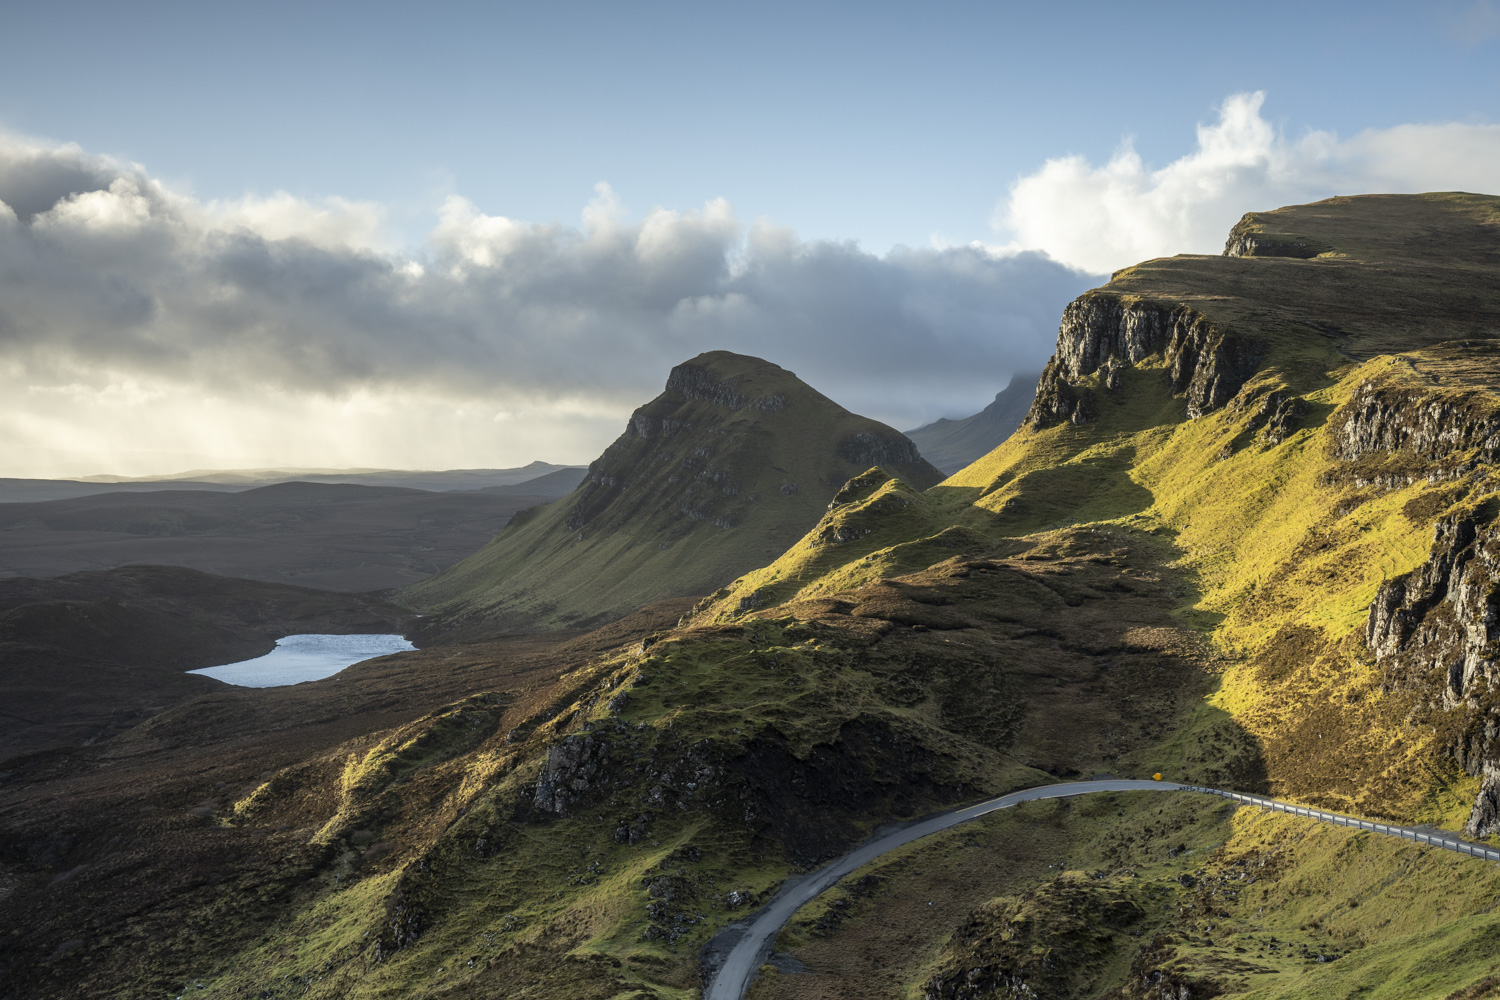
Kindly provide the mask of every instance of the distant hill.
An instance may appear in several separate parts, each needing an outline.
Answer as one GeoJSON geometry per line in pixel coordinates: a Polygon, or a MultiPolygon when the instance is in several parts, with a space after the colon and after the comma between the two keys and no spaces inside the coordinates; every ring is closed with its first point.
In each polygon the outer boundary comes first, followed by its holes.
{"type": "Polygon", "coordinates": [[[99,475],[67,480],[0,478],[0,503],[32,502],[88,496],[111,492],[143,492],[167,488],[221,492],[236,492],[291,481],[372,486],[395,486],[435,492],[469,491],[516,485],[561,471],[582,470],[582,466],[566,466],[537,461],[523,467],[500,469],[472,469],[439,471],[362,469],[289,469],[196,470],[170,475],[138,477],[99,475]]]}
{"type": "Polygon", "coordinates": [[[555,498],[565,496],[570,493],[582,483],[588,471],[586,467],[568,467],[520,483],[485,487],[480,492],[491,494],[515,496],[541,496],[555,498]]]}
{"type": "Polygon", "coordinates": [[[980,412],[961,419],[942,419],[905,433],[918,447],[923,457],[947,475],[952,475],[997,447],[1019,428],[1031,405],[1040,376],[1040,372],[1013,375],[1005,388],[980,412]]]}
{"type": "Polygon", "coordinates": [[[719,351],[706,353],[671,370],[664,393],[632,414],[626,431],[589,467],[584,483],[565,500],[519,517],[487,547],[435,578],[407,589],[404,597],[420,610],[441,612],[451,635],[479,635],[594,624],[616,618],[655,599],[708,593],[774,557],[815,523],[844,482],[876,465],[922,489],[943,478],[906,437],[887,426],[845,410],[780,367],[760,359],[719,351]]]}
{"type": "Polygon", "coordinates": [[[117,492],[45,502],[0,504],[0,577],[42,577],[135,564],[182,566],[229,576],[349,592],[381,590],[413,583],[456,562],[486,543],[520,510],[554,499],[558,493],[510,495],[469,492],[436,493],[396,487],[290,482],[231,493],[160,488],[149,492],[117,492]]]}

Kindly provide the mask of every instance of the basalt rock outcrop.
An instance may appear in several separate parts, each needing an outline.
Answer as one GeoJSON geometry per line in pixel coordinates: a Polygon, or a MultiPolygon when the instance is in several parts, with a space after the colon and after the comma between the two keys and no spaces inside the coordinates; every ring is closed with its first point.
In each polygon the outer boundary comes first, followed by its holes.
{"type": "Polygon", "coordinates": [[[1303,259],[1312,259],[1332,248],[1325,242],[1311,237],[1289,234],[1280,234],[1261,231],[1261,219],[1258,213],[1248,213],[1231,229],[1222,255],[1232,257],[1285,257],[1303,259]]]}
{"type": "Polygon", "coordinates": [[[1236,395],[1259,363],[1265,345],[1224,330],[1198,311],[1183,305],[1129,298],[1098,289],[1071,302],[1064,311],[1055,354],[1044,371],[1026,424],[1038,429],[1064,422],[1087,423],[1096,417],[1098,404],[1091,389],[1073,384],[1102,370],[1105,389],[1117,382],[1119,366],[1133,366],[1159,354],[1166,363],[1166,377],[1173,395],[1185,398],[1189,417],[1196,418],[1221,407],[1236,395]]]}
{"type": "Polygon", "coordinates": [[[1439,520],[1429,560],[1420,568],[1384,583],[1371,606],[1366,627],[1366,641],[1391,688],[1418,692],[1431,707],[1457,713],[1459,720],[1447,747],[1454,760],[1471,775],[1483,775],[1483,784],[1466,827],[1476,836],[1500,832],[1500,710],[1495,697],[1497,675],[1500,671],[1500,533],[1493,524],[1479,523],[1472,512],[1453,514],[1439,520]]]}
{"type": "Polygon", "coordinates": [[[1333,418],[1334,435],[1329,446],[1333,454],[1344,461],[1356,461],[1373,454],[1404,452],[1433,463],[1440,463],[1449,473],[1468,470],[1452,461],[1470,452],[1472,459],[1491,465],[1500,457],[1500,416],[1492,397],[1474,391],[1438,392],[1417,387],[1366,382],[1333,418]]]}
{"type": "MultiPolygon", "coordinates": [[[[1436,521],[1430,556],[1422,566],[1382,584],[1370,608],[1364,637],[1390,689],[1416,692],[1432,708],[1458,714],[1460,721],[1449,739],[1448,752],[1469,774],[1485,776],[1467,827],[1472,834],[1500,832],[1500,714],[1492,691],[1500,669],[1500,531],[1482,508],[1466,508],[1443,516],[1436,521]]],[[[1441,391],[1426,387],[1366,382],[1332,418],[1329,453],[1357,469],[1356,484],[1393,488],[1423,480],[1431,482],[1460,478],[1500,457],[1500,416],[1491,397],[1479,391],[1441,391]]]]}

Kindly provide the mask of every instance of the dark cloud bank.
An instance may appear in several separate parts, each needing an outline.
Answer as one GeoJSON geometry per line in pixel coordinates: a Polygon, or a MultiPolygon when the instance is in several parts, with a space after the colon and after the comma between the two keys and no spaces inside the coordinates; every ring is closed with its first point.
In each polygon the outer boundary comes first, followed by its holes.
{"type": "Polygon", "coordinates": [[[638,221],[624,218],[603,186],[578,227],[521,223],[484,215],[460,198],[447,201],[425,247],[411,254],[380,246],[378,208],[335,200],[312,204],[285,196],[209,204],[168,188],[139,169],[65,148],[0,137],[0,363],[36,382],[134,376],[235,393],[262,387],[308,395],[384,389],[543,408],[555,400],[589,398],[626,408],[657,392],[669,366],[703,350],[721,348],[760,355],[785,366],[849,407],[905,425],[982,406],[1014,370],[1037,369],[1051,351],[1061,307],[1098,280],[1033,252],[999,256],[978,248],[898,250],[880,258],[847,244],[801,242],[789,230],[739,224],[724,201],[685,214],[657,209],[638,221]]]}

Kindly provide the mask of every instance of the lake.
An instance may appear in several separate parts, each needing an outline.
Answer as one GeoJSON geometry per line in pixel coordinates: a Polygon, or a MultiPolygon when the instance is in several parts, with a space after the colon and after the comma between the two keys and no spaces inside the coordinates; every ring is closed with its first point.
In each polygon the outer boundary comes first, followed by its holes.
{"type": "Polygon", "coordinates": [[[299,634],[287,636],[277,641],[275,650],[263,656],[234,663],[192,670],[187,673],[205,675],[236,686],[265,687],[289,685],[328,677],[355,663],[396,652],[415,650],[415,646],[399,634],[366,634],[344,635],[322,634],[299,634]]]}

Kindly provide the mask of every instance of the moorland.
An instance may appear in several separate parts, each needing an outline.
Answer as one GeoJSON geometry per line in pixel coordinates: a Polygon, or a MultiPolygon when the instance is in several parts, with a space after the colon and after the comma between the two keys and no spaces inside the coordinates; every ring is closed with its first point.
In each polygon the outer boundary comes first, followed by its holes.
{"type": "MultiPolygon", "coordinates": [[[[332,631],[361,617],[417,635],[420,648],[287,689],[182,691],[102,734],[57,730],[52,742],[0,760],[0,899],[7,913],[0,979],[14,996],[693,998],[702,992],[708,942],[796,878],[884,827],[1015,789],[1103,775],[1171,777],[1495,842],[1500,829],[1499,644],[1500,198],[1448,193],[1341,198],[1244,216],[1219,254],[1142,261],[1069,305],[1024,421],[1005,441],[944,479],[906,436],[843,409],[771,362],[715,351],[683,363],[568,495],[520,514],[491,540],[438,575],[380,595],[321,593],[332,631]]],[[[1060,998],[1341,997],[1464,1000],[1500,995],[1500,868],[1412,843],[1198,796],[1124,792],[1025,804],[914,843],[851,875],[793,917],[749,997],[1060,998]]],[[[261,643],[301,607],[284,583],[264,584],[263,617],[181,603],[158,618],[206,622],[201,643],[261,643]]],[[[97,600],[98,642],[130,634],[133,607],[169,608],[149,573],[132,569],[136,597],[97,600]]],[[[48,622],[91,600],[83,579],[65,594],[36,589],[12,609],[48,622]]],[[[95,662],[88,682],[129,686],[140,665],[95,662]]],[[[186,659],[166,648],[141,656],[160,677],[186,659]]],[[[63,652],[34,651],[37,677],[63,652]]]]}

